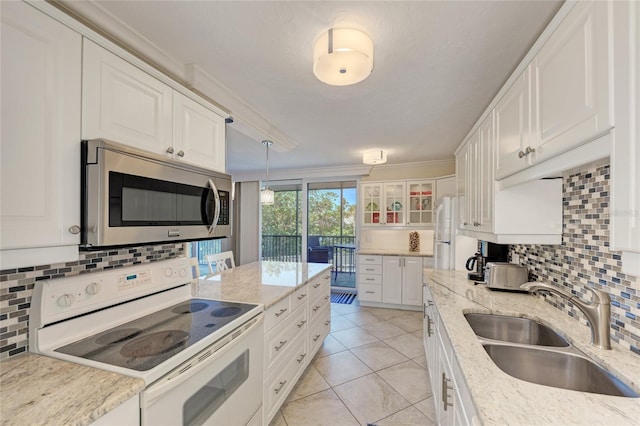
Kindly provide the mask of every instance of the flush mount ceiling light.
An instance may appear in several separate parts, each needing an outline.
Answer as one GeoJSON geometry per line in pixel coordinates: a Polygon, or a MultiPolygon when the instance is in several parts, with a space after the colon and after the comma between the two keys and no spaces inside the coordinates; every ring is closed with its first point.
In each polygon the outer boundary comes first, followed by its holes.
{"type": "Polygon", "coordinates": [[[387,159],[387,153],[383,150],[377,149],[375,150],[371,150],[363,152],[363,163],[369,165],[373,165],[382,164],[386,163],[387,159]]]}
{"type": "Polygon", "coordinates": [[[315,43],[313,51],[313,70],[316,77],[321,81],[329,85],[342,86],[358,83],[369,76],[373,68],[373,41],[367,34],[359,30],[348,28],[330,29],[319,37],[315,43]]]}
{"type": "Polygon", "coordinates": [[[266,148],[266,173],[265,186],[261,189],[260,194],[261,205],[274,205],[274,191],[268,188],[268,181],[269,159],[269,148],[273,142],[269,140],[263,140],[262,143],[266,148]]]}

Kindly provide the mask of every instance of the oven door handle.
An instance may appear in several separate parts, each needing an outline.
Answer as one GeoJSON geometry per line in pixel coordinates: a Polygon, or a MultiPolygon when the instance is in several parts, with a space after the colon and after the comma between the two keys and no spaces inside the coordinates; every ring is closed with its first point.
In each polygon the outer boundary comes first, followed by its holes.
{"type": "Polygon", "coordinates": [[[220,213],[220,200],[218,191],[216,186],[212,179],[208,179],[208,185],[211,191],[213,192],[215,200],[215,211],[213,220],[211,224],[207,230],[210,236],[216,228],[220,213]]]}
{"type": "MultiPolygon", "coordinates": [[[[189,361],[182,364],[144,390],[141,395],[141,402],[144,406],[149,407],[159,398],[167,392],[182,384],[198,373],[227,352],[240,344],[243,339],[263,325],[263,314],[259,314],[259,319],[239,336],[223,346],[194,366],[189,368],[185,368],[189,361]],[[182,370],[179,374],[175,375],[172,373],[182,370]]],[[[214,343],[191,358],[190,361],[203,357],[210,348],[215,346],[218,343],[214,343]]]]}

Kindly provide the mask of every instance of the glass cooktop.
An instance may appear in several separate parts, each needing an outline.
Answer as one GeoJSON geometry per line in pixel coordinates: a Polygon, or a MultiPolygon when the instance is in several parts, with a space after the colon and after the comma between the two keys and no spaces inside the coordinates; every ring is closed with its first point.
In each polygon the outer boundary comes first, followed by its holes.
{"type": "Polygon", "coordinates": [[[222,327],[256,307],[258,305],[202,299],[191,299],[186,301],[134,320],[54,350],[57,352],[125,368],[141,371],[149,370],[201,340],[217,332],[222,327]]]}

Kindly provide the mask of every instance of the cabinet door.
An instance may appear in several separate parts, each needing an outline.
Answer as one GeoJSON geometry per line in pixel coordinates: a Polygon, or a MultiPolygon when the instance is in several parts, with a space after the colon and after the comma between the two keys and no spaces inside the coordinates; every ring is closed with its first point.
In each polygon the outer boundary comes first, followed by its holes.
{"type": "Polygon", "coordinates": [[[381,217],[381,212],[384,207],[382,193],[382,184],[378,183],[374,184],[361,184],[362,226],[375,225],[379,225],[384,223],[381,217]]]}
{"type": "Polygon", "coordinates": [[[518,78],[496,105],[495,110],[495,127],[496,149],[495,178],[501,179],[524,169],[529,165],[525,150],[530,144],[530,71],[528,67],[523,74],[518,78]]]}
{"type": "Polygon", "coordinates": [[[225,123],[224,118],[178,92],[173,91],[173,136],[174,156],[183,160],[205,168],[225,173],[225,159],[226,155],[225,136],[225,123]]]}
{"type": "Polygon", "coordinates": [[[423,266],[422,257],[402,257],[402,304],[407,305],[420,306],[422,297],[422,274],[423,266]]]}
{"type": "Polygon", "coordinates": [[[382,290],[382,301],[385,303],[398,304],[402,304],[402,270],[401,266],[402,258],[398,256],[383,256],[383,267],[382,290]]]}
{"type": "Polygon", "coordinates": [[[480,142],[479,133],[475,132],[468,141],[468,157],[466,174],[468,195],[467,200],[467,207],[469,223],[466,228],[473,230],[478,230],[480,223],[480,219],[479,215],[480,209],[480,183],[479,179],[480,169],[480,152],[479,154],[480,142]]]}
{"type": "Polygon", "coordinates": [[[469,151],[467,143],[457,154],[455,159],[456,169],[456,179],[458,206],[457,228],[462,229],[466,229],[469,223],[468,214],[468,204],[469,190],[467,186],[468,182],[467,180],[468,156],[469,151]]]}
{"type": "MultiPolygon", "coordinates": [[[[80,225],[80,178],[77,167],[80,162],[80,118],[81,36],[73,31],[24,2],[1,2],[1,60],[2,122],[0,155],[1,161],[0,241],[2,249],[13,249],[79,245],[79,234],[70,232],[70,227],[80,225]]],[[[29,266],[40,260],[31,258],[29,266]]],[[[74,260],[69,258],[57,261],[74,260]]]]}
{"type": "Polygon", "coordinates": [[[82,107],[82,135],[83,139],[105,138],[159,154],[165,154],[172,145],[172,89],[109,51],[84,38],[83,43],[82,107]]]}
{"type": "Polygon", "coordinates": [[[567,151],[576,146],[589,141],[612,127],[609,110],[607,16],[608,1],[585,2],[577,3],[533,60],[532,65],[536,91],[535,100],[537,121],[535,143],[535,152],[531,153],[531,161],[541,161],[567,151]]]}
{"type": "Polygon", "coordinates": [[[478,199],[476,203],[479,225],[478,230],[485,232],[493,232],[494,181],[494,147],[495,143],[494,134],[494,116],[492,111],[482,124],[479,129],[477,172],[476,180],[478,183],[478,199]]]}
{"type": "Polygon", "coordinates": [[[405,198],[406,186],[404,182],[399,183],[384,183],[384,197],[385,201],[384,204],[385,216],[384,223],[390,225],[404,225],[406,221],[405,216],[406,209],[405,202],[405,198]]]}
{"type": "Polygon", "coordinates": [[[408,182],[407,185],[407,208],[408,216],[407,225],[428,225],[433,224],[433,212],[435,196],[435,181],[429,180],[431,181],[417,182],[408,182]]]}

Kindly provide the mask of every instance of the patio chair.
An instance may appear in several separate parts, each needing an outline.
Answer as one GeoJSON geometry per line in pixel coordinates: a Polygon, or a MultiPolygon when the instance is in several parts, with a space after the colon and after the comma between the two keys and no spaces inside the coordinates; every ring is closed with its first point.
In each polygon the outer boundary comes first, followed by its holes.
{"type": "Polygon", "coordinates": [[[309,247],[308,251],[307,262],[316,263],[329,263],[329,248],[320,246],[316,247],[309,247]]]}
{"type": "Polygon", "coordinates": [[[210,273],[206,276],[209,277],[215,275],[222,272],[221,271],[235,268],[234,256],[232,251],[225,251],[227,252],[216,253],[218,254],[207,255],[205,258],[208,264],[210,273]]]}

